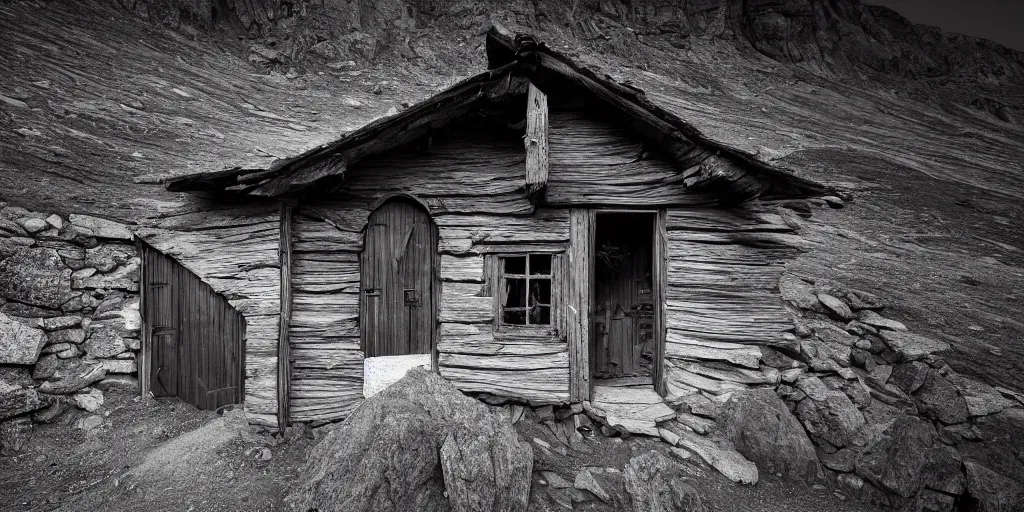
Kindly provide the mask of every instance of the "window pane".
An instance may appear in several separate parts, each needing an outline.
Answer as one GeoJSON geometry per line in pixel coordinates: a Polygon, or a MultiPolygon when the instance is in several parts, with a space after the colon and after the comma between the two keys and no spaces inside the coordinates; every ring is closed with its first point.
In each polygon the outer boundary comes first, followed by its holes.
{"type": "Polygon", "coordinates": [[[517,307],[521,308],[526,306],[526,279],[505,279],[505,294],[504,292],[505,301],[502,307],[517,307]]]}
{"type": "Polygon", "coordinates": [[[526,323],[526,314],[525,310],[507,310],[503,312],[502,322],[506,324],[525,325],[526,323]]]}
{"type": "Polygon", "coordinates": [[[539,325],[546,325],[551,323],[551,314],[550,307],[546,306],[539,306],[530,309],[530,324],[539,325]]]}
{"type": "Polygon", "coordinates": [[[551,255],[543,254],[530,255],[530,275],[550,275],[551,271],[552,259],[551,255]]]}
{"type": "Polygon", "coordinates": [[[528,305],[531,306],[539,304],[547,305],[551,304],[551,281],[547,279],[538,279],[530,279],[530,292],[528,305]]]}
{"type": "Polygon", "coordinates": [[[509,257],[503,258],[504,262],[504,274],[526,274],[526,259],[525,255],[520,257],[509,257]]]}

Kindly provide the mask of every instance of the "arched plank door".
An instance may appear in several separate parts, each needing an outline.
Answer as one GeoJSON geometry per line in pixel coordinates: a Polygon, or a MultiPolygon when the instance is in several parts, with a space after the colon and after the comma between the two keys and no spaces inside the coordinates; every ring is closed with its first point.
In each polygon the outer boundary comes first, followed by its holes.
{"type": "Polygon", "coordinates": [[[203,410],[213,410],[225,405],[241,403],[244,395],[245,319],[226,300],[179,263],[146,245],[142,245],[142,308],[145,331],[145,348],[143,357],[148,359],[144,367],[148,377],[149,389],[155,397],[177,397],[203,410]]]}
{"type": "Polygon", "coordinates": [[[366,228],[363,253],[361,259],[361,298],[360,321],[363,349],[367,357],[371,357],[431,353],[437,312],[435,293],[435,271],[438,239],[437,228],[427,212],[411,201],[396,199],[384,203],[371,214],[366,228]]]}

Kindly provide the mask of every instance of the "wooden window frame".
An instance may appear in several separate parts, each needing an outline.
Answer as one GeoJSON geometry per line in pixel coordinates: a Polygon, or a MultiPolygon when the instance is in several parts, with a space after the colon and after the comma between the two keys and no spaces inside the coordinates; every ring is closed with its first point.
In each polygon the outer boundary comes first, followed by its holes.
{"type": "MultiPolygon", "coordinates": [[[[564,252],[554,252],[542,249],[537,251],[523,251],[492,253],[486,254],[487,286],[493,299],[494,315],[493,327],[495,332],[514,333],[558,334],[562,332],[560,307],[564,299],[560,296],[564,293],[564,252]],[[550,308],[549,322],[545,324],[512,324],[503,322],[503,312],[509,309],[504,307],[502,295],[505,281],[509,279],[525,279],[528,288],[530,280],[537,279],[550,281],[550,296],[548,304],[537,304],[550,308]],[[551,256],[551,273],[540,275],[529,275],[530,256],[551,256]],[[504,269],[505,258],[525,257],[526,261],[525,274],[505,274],[504,269]]],[[[518,309],[528,310],[528,305],[518,309]]]]}

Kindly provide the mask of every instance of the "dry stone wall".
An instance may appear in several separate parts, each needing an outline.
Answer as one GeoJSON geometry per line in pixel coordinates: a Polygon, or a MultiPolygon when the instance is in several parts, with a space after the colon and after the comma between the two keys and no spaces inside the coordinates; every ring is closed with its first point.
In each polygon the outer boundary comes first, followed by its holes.
{"type": "Polygon", "coordinates": [[[18,451],[30,436],[34,422],[54,422],[76,409],[84,422],[103,408],[102,388],[108,385],[137,386],[137,359],[140,347],[139,262],[129,226],[99,218],[73,214],[69,218],[54,214],[34,212],[0,202],[0,455],[18,451]]]}
{"type": "Polygon", "coordinates": [[[952,353],[949,343],[910,332],[905,324],[882,315],[885,306],[879,297],[830,282],[786,274],[779,286],[793,313],[801,347],[797,354],[768,353],[765,359],[781,371],[781,382],[775,390],[804,428],[815,449],[828,481],[841,493],[882,506],[910,510],[1017,510],[1024,505],[1024,459],[1022,450],[999,446],[1024,435],[1024,399],[1008,389],[993,387],[954,372],[943,358],[952,353]]]}

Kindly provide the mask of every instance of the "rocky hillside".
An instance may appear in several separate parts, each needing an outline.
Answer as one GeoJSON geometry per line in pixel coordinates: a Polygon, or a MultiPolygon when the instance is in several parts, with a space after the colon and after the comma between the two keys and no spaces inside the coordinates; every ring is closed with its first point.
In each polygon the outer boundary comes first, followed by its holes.
{"type": "Polygon", "coordinates": [[[829,72],[869,71],[909,78],[935,78],[954,77],[993,83],[1021,83],[1024,78],[1024,55],[986,40],[944,32],[933,27],[916,26],[892,10],[878,6],[862,6],[858,0],[694,0],[678,1],[650,0],[628,1],[618,0],[557,2],[548,0],[525,2],[468,1],[445,2],[404,0],[296,2],[289,0],[115,0],[120,7],[145,21],[187,31],[225,31],[267,38],[279,53],[267,60],[300,63],[312,57],[332,57],[335,51],[353,58],[375,60],[388,53],[414,58],[426,57],[417,51],[417,40],[441,28],[454,32],[478,30],[493,18],[504,18],[543,34],[564,32],[584,41],[669,37],[680,41],[689,38],[716,38],[752,48],[777,61],[829,72]]]}

